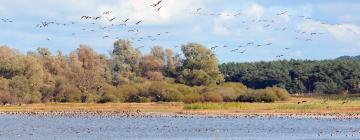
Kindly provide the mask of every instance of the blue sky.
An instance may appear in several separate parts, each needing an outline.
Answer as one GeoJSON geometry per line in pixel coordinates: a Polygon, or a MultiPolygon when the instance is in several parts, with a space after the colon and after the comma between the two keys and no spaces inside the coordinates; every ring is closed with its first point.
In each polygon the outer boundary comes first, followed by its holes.
{"type": "Polygon", "coordinates": [[[0,18],[15,21],[11,23],[0,21],[0,44],[15,48],[24,53],[39,47],[49,47],[53,53],[59,50],[68,53],[83,44],[88,45],[98,52],[106,54],[112,49],[113,42],[118,38],[128,39],[132,40],[134,47],[145,46],[140,50],[146,54],[152,46],[158,45],[168,48],[172,48],[177,52],[181,51],[178,46],[191,42],[199,43],[209,47],[220,46],[214,50],[221,63],[233,61],[239,62],[260,61],[267,61],[281,59],[330,59],[345,55],[360,55],[360,13],[360,1],[352,0],[240,0],[163,0],[158,7],[163,6],[158,13],[151,5],[158,0],[109,0],[105,2],[101,0],[63,0],[59,1],[49,0],[0,0],[0,18]],[[66,24],[66,26],[52,25],[46,28],[37,28],[36,25],[44,21],[49,22],[51,21],[66,24]],[[80,20],[82,15],[93,16],[102,16],[101,20],[80,20]],[[125,26],[119,26],[126,18],[130,19],[125,26]],[[143,20],[139,25],[134,25],[138,20],[143,20]],[[133,29],[138,30],[137,34],[129,31],[133,29]],[[115,17],[113,23],[106,20],[115,17]],[[102,14],[106,11],[113,11],[107,15],[102,14]],[[101,27],[109,27],[102,31],[101,27]],[[107,35],[111,38],[102,38],[107,35]]]}

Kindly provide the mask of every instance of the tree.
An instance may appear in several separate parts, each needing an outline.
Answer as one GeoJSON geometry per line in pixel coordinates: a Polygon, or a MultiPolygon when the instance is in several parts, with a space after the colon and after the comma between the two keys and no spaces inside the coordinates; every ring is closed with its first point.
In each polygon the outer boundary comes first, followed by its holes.
{"type": "Polygon", "coordinates": [[[172,50],[170,49],[166,49],[165,51],[166,65],[164,70],[165,76],[170,77],[176,77],[176,69],[179,65],[180,61],[179,62],[179,58],[178,56],[174,56],[174,54],[172,50]]]}
{"type": "Polygon", "coordinates": [[[162,73],[163,71],[163,61],[158,58],[158,57],[151,55],[146,55],[142,57],[140,63],[141,72],[142,76],[147,78],[151,80],[153,80],[160,81],[164,79],[164,77],[162,73]]]}
{"type": "Polygon", "coordinates": [[[224,81],[224,80],[223,76],[219,70],[218,63],[218,61],[214,54],[210,50],[203,46],[199,44],[198,44],[191,43],[186,45],[182,46],[182,51],[185,57],[185,59],[183,62],[182,69],[178,78],[179,83],[183,83],[192,86],[206,85],[213,84],[218,84],[224,81]]]}
{"type": "Polygon", "coordinates": [[[0,100],[1,104],[6,105],[4,104],[11,103],[11,97],[9,91],[9,84],[8,79],[7,79],[0,77],[0,100]]]}
{"type": "Polygon", "coordinates": [[[72,52],[71,59],[71,64],[73,77],[75,86],[80,89],[82,93],[89,94],[98,94],[98,95],[102,93],[101,89],[103,88],[106,83],[107,79],[106,74],[108,66],[107,60],[105,56],[96,53],[90,48],[82,44],[79,48],[72,52]]]}
{"type": "Polygon", "coordinates": [[[112,57],[112,70],[113,78],[112,83],[117,86],[121,84],[122,83],[127,83],[127,82],[135,77],[138,70],[139,58],[140,57],[138,53],[132,46],[129,40],[119,40],[114,43],[114,48],[111,55],[112,57]]]}

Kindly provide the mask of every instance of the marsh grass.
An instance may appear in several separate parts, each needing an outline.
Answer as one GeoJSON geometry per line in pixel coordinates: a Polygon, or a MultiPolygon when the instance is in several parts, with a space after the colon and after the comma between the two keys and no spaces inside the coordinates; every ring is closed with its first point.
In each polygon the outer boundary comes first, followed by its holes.
{"type": "Polygon", "coordinates": [[[8,111],[19,112],[39,112],[62,111],[120,111],[127,110],[132,111],[139,110],[143,112],[173,113],[186,112],[208,112],[206,111],[222,113],[308,113],[322,113],[326,112],[339,113],[345,112],[360,113],[360,101],[353,98],[349,100],[332,99],[316,97],[293,97],[288,100],[271,103],[257,103],[235,102],[213,103],[191,103],[187,104],[181,103],[170,103],[166,102],[152,103],[107,103],[103,104],[89,103],[59,103],[37,104],[29,104],[18,106],[19,105],[5,106],[0,106],[0,112],[8,111]]]}

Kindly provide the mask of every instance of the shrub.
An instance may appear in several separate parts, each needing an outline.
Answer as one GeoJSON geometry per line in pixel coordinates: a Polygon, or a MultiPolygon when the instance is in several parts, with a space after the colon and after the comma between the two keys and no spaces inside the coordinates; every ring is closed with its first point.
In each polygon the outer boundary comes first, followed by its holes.
{"type": "Polygon", "coordinates": [[[108,93],[104,94],[99,100],[98,103],[102,103],[113,102],[119,102],[119,100],[115,95],[110,93],[108,93]]]}
{"type": "Polygon", "coordinates": [[[178,102],[182,100],[183,96],[176,88],[176,85],[173,85],[166,82],[154,82],[150,85],[149,90],[149,92],[151,96],[156,100],[154,101],[159,101],[174,102],[178,102]]]}
{"type": "Polygon", "coordinates": [[[360,93],[360,88],[352,88],[354,89],[349,90],[350,95],[351,94],[355,94],[360,93]]]}
{"type": "Polygon", "coordinates": [[[266,90],[262,90],[264,91],[259,93],[261,94],[257,95],[261,97],[258,97],[261,99],[258,99],[262,102],[274,102],[279,100],[279,98],[277,97],[275,92],[271,90],[267,89],[264,89],[266,90]]]}
{"type": "Polygon", "coordinates": [[[113,99],[109,99],[111,100],[106,102],[124,102],[125,100],[123,95],[118,93],[117,88],[113,86],[109,85],[106,85],[103,90],[103,94],[101,98],[100,97],[99,102],[103,102],[105,98],[106,101],[108,97],[109,98],[115,98],[113,99]]]}
{"type": "Polygon", "coordinates": [[[245,94],[240,95],[237,99],[237,101],[244,102],[273,102],[277,100],[278,99],[274,92],[270,90],[249,90],[244,93],[245,94]]]}
{"type": "Polygon", "coordinates": [[[64,102],[81,102],[81,94],[82,94],[80,90],[79,88],[78,90],[78,88],[74,86],[71,86],[66,88],[63,96],[61,100],[59,101],[64,102]]]}
{"type": "Polygon", "coordinates": [[[201,102],[202,98],[203,97],[199,94],[195,93],[187,93],[189,94],[185,94],[182,100],[184,103],[192,103],[201,102]]]}
{"type": "Polygon", "coordinates": [[[122,85],[118,87],[117,87],[116,91],[114,95],[118,97],[119,99],[123,98],[125,102],[138,102],[138,98],[139,92],[136,86],[134,85],[128,84],[124,84],[126,85],[122,85]]]}
{"type": "Polygon", "coordinates": [[[147,97],[140,97],[138,102],[142,103],[146,103],[151,102],[151,98],[147,97]]]}
{"type": "Polygon", "coordinates": [[[209,92],[203,95],[203,97],[205,102],[222,102],[223,101],[223,97],[216,93],[212,92],[209,92]]]}
{"type": "Polygon", "coordinates": [[[95,94],[89,93],[87,94],[83,94],[81,97],[81,102],[86,103],[91,103],[98,102],[99,98],[99,96],[95,94]]]}
{"type": "Polygon", "coordinates": [[[149,71],[145,73],[145,75],[149,80],[156,81],[163,81],[164,79],[164,77],[162,73],[161,72],[153,71],[149,71]]]}
{"type": "Polygon", "coordinates": [[[274,91],[277,97],[280,101],[284,101],[290,98],[290,95],[287,90],[286,90],[282,88],[276,87],[271,87],[273,88],[269,88],[273,91],[274,91]]]}

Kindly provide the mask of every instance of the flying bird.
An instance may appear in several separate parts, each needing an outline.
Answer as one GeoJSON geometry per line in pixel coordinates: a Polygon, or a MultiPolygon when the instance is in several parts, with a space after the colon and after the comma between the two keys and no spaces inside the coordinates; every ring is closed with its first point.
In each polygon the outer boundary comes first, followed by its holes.
{"type": "Polygon", "coordinates": [[[211,50],[213,50],[217,48],[219,46],[215,46],[211,47],[211,50]]]}
{"type": "Polygon", "coordinates": [[[109,20],[109,22],[111,22],[117,18],[112,18],[107,20],[109,20]]]}
{"type": "Polygon", "coordinates": [[[129,22],[129,18],[126,19],[122,22],[126,23],[128,20],[129,22]]]}
{"type": "Polygon", "coordinates": [[[278,58],[285,56],[283,55],[277,55],[279,56],[275,56],[278,58]]]}
{"type": "Polygon", "coordinates": [[[137,22],[134,24],[138,25],[143,21],[141,20],[137,22]]]}
{"type": "Polygon", "coordinates": [[[277,14],[278,16],[283,15],[288,13],[288,11],[285,11],[277,14]]]}
{"type": "Polygon", "coordinates": [[[238,16],[242,14],[240,12],[236,14],[233,16],[238,16]]]}
{"type": "Polygon", "coordinates": [[[234,49],[230,51],[233,52],[235,52],[240,49],[234,49]]]}
{"type": "Polygon", "coordinates": [[[106,11],[102,13],[105,15],[107,15],[113,12],[111,11],[106,11]]]}
{"type": "Polygon", "coordinates": [[[158,1],[158,2],[151,5],[149,6],[155,7],[159,5],[162,1],[163,0],[158,1]]]}
{"type": "Polygon", "coordinates": [[[161,5],[157,10],[158,13],[162,7],[161,5]]]}

